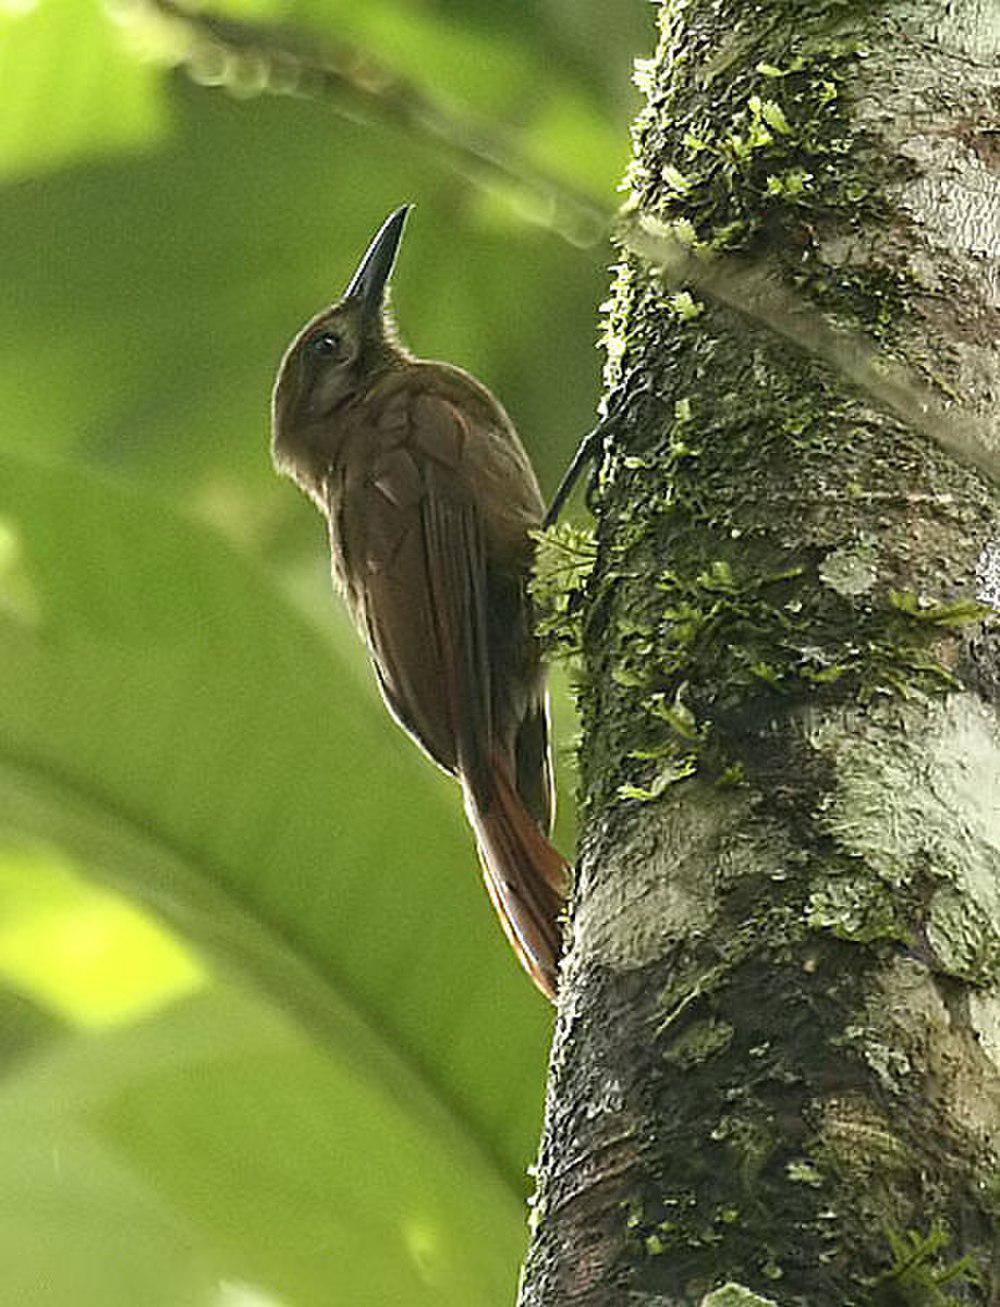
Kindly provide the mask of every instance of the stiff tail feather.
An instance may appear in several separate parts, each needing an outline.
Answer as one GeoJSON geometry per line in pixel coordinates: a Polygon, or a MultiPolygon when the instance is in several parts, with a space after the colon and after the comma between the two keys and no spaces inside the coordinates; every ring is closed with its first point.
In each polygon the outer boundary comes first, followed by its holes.
{"type": "Polygon", "coordinates": [[[546,839],[508,778],[506,766],[499,762],[492,770],[488,794],[474,793],[469,786],[464,786],[468,814],[475,831],[487,888],[512,947],[540,990],[554,1002],[556,996],[558,966],[561,950],[561,915],[568,889],[569,864],[546,839]]]}

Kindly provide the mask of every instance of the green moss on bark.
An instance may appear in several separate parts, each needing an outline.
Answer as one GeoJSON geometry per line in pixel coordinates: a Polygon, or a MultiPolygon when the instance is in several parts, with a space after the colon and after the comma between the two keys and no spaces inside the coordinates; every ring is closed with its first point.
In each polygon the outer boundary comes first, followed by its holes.
{"type": "MultiPolygon", "coordinates": [[[[584,758],[584,793],[596,803],[656,798],[698,770],[729,784],[749,778],[740,732],[803,701],[866,703],[876,698],[944,693],[953,688],[954,639],[983,612],[956,599],[968,591],[976,559],[954,553],[957,526],[970,538],[991,509],[982,490],[896,423],[867,407],[820,365],[793,357],[765,337],[751,341],[726,312],[662,286],[631,261],[619,273],[606,331],[611,385],[637,370],[647,379],[599,470],[600,551],[586,603],[573,607],[563,639],[594,654],[583,711],[585,725],[601,723],[599,747],[584,758]],[[926,539],[916,547],[899,506],[916,495],[931,505],[926,539]],[[912,583],[915,562],[921,590],[899,594],[912,583]],[[773,505],[772,519],[761,519],[761,503],[773,505]]],[[[733,7],[722,23],[732,33],[722,51],[707,43],[718,16],[692,4],[669,6],[660,58],[644,72],[650,107],[636,131],[637,159],[629,175],[634,203],[669,223],[676,234],[702,253],[738,249],[784,268],[787,281],[849,325],[889,340],[905,322],[910,277],[901,259],[834,264],[822,251],[873,225],[899,222],[893,198],[907,171],[857,126],[850,93],[869,54],[865,30],[882,6],[822,5],[790,14],[786,3],[733,7]]]]}
{"type": "MultiPolygon", "coordinates": [[[[997,511],[996,494],[848,387],[834,369],[805,358],[684,287],[665,286],[632,256],[619,267],[607,320],[608,378],[625,402],[595,479],[595,545],[548,630],[582,659],[583,782],[590,815],[567,971],[568,1007],[555,1060],[557,1083],[585,1086],[580,1103],[557,1094],[546,1142],[553,1209],[572,1228],[579,1190],[561,1177],[582,1158],[596,1165],[595,1214],[577,1246],[606,1261],[602,1283],[646,1299],[706,1303],[727,1292],[789,1303],[990,1302],[971,1272],[986,1267],[997,1218],[985,1185],[1000,1093],[994,994],[1000,979],[995,830],[977,823],[972,783],[993,784],[995,721],[968,680],[966,651],[985,614],[974,602],[977,555],[997,511]],[[970,1262],[913,1241],[909,1229],[949,1231],[970,1262]]],[[[928,333],[905,257],[910,219],[899,199],[912,170],[868,107],[895,73],[910,35],[886,20],[887,3],[680,0],[665,7],[664,44],[645,74],[649,109],[638,122],[631,202],[705,257],[763,259],[786,286],[905,359],[923,358],[928,333]]]]}

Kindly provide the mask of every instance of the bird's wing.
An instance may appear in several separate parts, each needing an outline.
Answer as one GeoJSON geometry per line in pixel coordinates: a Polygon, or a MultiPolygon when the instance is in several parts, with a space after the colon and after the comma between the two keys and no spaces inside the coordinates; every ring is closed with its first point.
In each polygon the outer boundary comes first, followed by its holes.
{"type": "Polygon", "coordinates": [[[482,775],[492,749],[491,681],[486,608],[487,573],[482,527],[474,501],[462,482],[461,469],[467,430],[453,405],[422,393],[407,395],[407,422],[400,424],[397,404],[363,436],[367,444],[338,505],[337,525],[356,617],[368,641],[385,697],[395,716],[435,760],[451,772],[459,770],[474,784],[482,775]]]}
{"type": "MultiPolygon", "coordinates": [[[[495,684],[505,676],[515,681],[523,671],[495,628],[509,610],[501,595],[510,589],[510,576],[500,588],[490,572],[483,521],[470,482],[465,446],[482,435],[470,432],[458,408],[445,399],[420,392],[409,396],[407,423],[394,422],[390,439],[376,422],[364,435],[363,455],[348,462],[347,482],[329,504],[332,537],[341,554],[346,589],[356,618],[367,639],[387,704],[400,722],[438,763],[461,778],[491,896],[518,954],[544,992],[554,994],[566,866],[536,824],[548,814],[544,799],[532,795],[531,811],[518,791],[519,758],[511,757],[514,741],[498,740],[496,712],[515,713],[495,684]]],[[[548,782],[543,722],[541,739],[529,753],[542,753],[539,785],[548,782]]],[[[506,636],[512,644],[530,642],[530,626],[506,636]]]]}

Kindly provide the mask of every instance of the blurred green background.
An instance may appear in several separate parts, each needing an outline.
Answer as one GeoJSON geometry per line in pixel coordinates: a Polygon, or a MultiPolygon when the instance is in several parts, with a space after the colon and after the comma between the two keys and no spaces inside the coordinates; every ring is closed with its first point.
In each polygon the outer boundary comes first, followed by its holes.
{"type": "MultiPolygon", "coordinates": [[[[338,294],[371,233],[394,205],[416,202],[397,272],[394,300],[405,338],[417,352],[467,365],[505,400],[550,492],[598,400],[601,357],[595,348],[610,249],[587,238],[589,204],[610,212],[628,152],[632,60],[652,45],[651,16],[642,0],[233,0],[196,7],[194,24],[164,1],[0,0],[0,1299],[5,1307],[310,1307],[314,1304],[511,1304],[525,1241],[528,1173],[540,1126],[550,1012],[517,967],[488,906],[456,789],[421,758],[384,713],[360,650],[330,592],[322,524],[303,499],[271,473],[267,450],[269,384],[286,341],[309,314],[338,294]]],[[[571,719],[563,693],[558,709],[563,795],[560,843],[572,847],[571,719]]]]}

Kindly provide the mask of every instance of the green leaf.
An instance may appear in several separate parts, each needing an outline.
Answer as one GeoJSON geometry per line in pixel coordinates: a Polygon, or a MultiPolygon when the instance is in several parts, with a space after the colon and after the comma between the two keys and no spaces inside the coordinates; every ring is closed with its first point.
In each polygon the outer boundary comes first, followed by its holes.
{"type": "Polygon", "coordinates": [[[0,1248],[6,1301],[24,1307],[327,1307],[332,1302],[448,1307],[511,1302],[523,1237],[520,1204],[459,1127],[405,1072],[387,1077],[378,1052],[359,1040],[356,1024],[347,1019],[329,1045],[318,1045],[280,1013],[254,997],[222,986],[139,1025],[61,1040],[0,1082],[0,1160],[5,1178],[0,1204],[0,1248]]]}
{"type": "Polygon", "coordinates": [[[525,131],[523,146],[527,156],[550,174],[587,190],[600,200],[612,194],[627,164],[626,135],[590,99],[581,94],[566,90],[559,94],[547,96],[534,121],[525,131]]]}
{"type": "MultiPolygon", "coordinates": [[[[267,454],[267,391],[283,346],[308,314],[337,294],[383,214],[406,198],[418,202],[392,292],[405,338],[420,352],[469,366],[504,397],[550,486],[591,418],[599,384],[593,317],[607,279],[603,259],[517,217],[499,192],[480,192],[425,138],[331,113],[331,102],[262,95],[257,56],[236,62],[230,95],[192,80],[212,81],[207,64],[174,71],[132,58],[137,38],[177,59],[185,53],[148,6],[86,0],[20,0],[0,13],[0,164],[19,178],[0,189],[0,693],[0,832],[11,848],[0,874],[0,963],[5,1091],[37,1060],[29,1097],[51,1100],[48,1119],[0,1113],[0,1165],[25,1181],[0,1202],[5,1296],[45,1280],[68,1307],[81,1307],[85,1279],[96,1302],[230,1306],[277,1302],[510,1302],[523,1238],[524,1175],[539,1127],[549,1013],[516,966],[489,910],[457,793],[389,723],[354,635],[330,595],[321,526],[306,504],[271,474],[267,454]],[[468,1252],[439,1258],[398,1252],[413,1170],[428,1174],[426,1209],[447,1213],[468,1252]],[[147,1095],[130,1139],[70,1119],[72,1090],[90,1062],[109,1071],[101,1102],[147,1095]],[[316,1278],[279,1266],[283,1242],[292,1247],[313,1137],[320,1179],[306,1219],[316,1278]],[[275,564],[293,607],[261,573],[162,501],[206,518],[275,564]],[[357,1238],[373,1276],[385,1243],[386,1280],[349,1279],[340,1236],[357,1238]],[[328,1089],[294,1095],[304,1055],[330,1061],[328,1089]],[[171,1081],[143,1032],[152,1029],[189,1069],[171,1081]],[[254,1165],[273,1131],[288,1176],[254,1165]],[[79,471],[81,461],[132,479],[136,494],[79,471]],[[339,1123],[349,1122],[352,1140],[319,1164],[339,1123]],[[247,1128],[214,1160],[210,1147],[240,1120],[247,1128]],[[258,1050],[251,1059],[225,1041],[237,1030],[258,1050]],[[222,974],[239,1000],[215,1009],[222,974]],[[169,1120],[158,1158],[142,1147],[169,1120]],[[257,991],[282,1011],[255,1017],[257,991]],[[85,966],[67,940],[100,950],[85,966]],[[449,1197],[467,1205],[467,1223],[445,1206],[449,1197]],[[255,1118],[256,1099],[281,1105],[255,1118]],[[73,466],[36,466],[39,454],[73,466]]],[[[481,124],[575,187],[610,188],[627,146],[629,60],[649,25],[648,12],[482,0],[418,7],[400,0],[222,0],[190,10],[265,25],[334,47],[346,40],[421,87],[472,132],[481,124]]]]}
{"type": "Polygon", "coordinates": [[[791,128],[780,105],[774,100],[764,100],[760,107],[761,115],[771,128],[782,135],[791,135],[791,128]]]}
{"type": "MultiPolygon", "coordinates": [[[[250,562],[233,554],[217,537],[151,499],[68,467],[48,467],[0,452],[0,507],[7,563],[0,577],[0,836],[24,844],[56,846],[170,924],[214,966],[245,988],[258,988],[295,1018],[314,1047],[392,1100],[426,1150],[444,1149],[454,1187],[509,1251],[519,1245],[519,1190],[539,1124],[549,1014],[510,954],[487,903],[456,788],[427,764],[375,701],[367,669],[307,624],[250,562]],[[500,1208],[481,1188],[488,1173],[490,1191],[509,1195],[500,1208]]],[[[384,1129],[377,1112],[366,1115],[361,1095],[329,1106],[363,1142],[384,1129]]],[[[399,1178],[387,1164],[379,1188],[381,1207],[395,1212],[399,1178]]],[[[356,1214],[338,1209],[336,1219],[351,1224],[356,1214]]]]}
{"type": "Polygon", "coordinates": [[[907,616],[919,622],[944,628],[957,628],[980,621],[992,616],[995,610],[989,605],[970,598],[962,598],[941,602],[907,591],[891,591],[889,597],[891,605],[907,616]]]}
{"type": "Polygon", "coordinates": [[[668,302],[673,313],[681,321],[691,321],[700,316],[704,311],[704,303],[695,300],[689,291],[683,290],[670,296],[668,302]]]}
{"type": "Polygon", "coordinates": [[[96,1029],[128,1022],[203,987],[207,976],[195,956],[149,915],[121,897],[92,884],[65,858],[52,851],[0,849],[0,978],[16,990],[70,1022],[96,1029]]]}
{"type": "Polygon", "coordinates": [[[24,3],[0,4],[0,173],[37,173],[80,158],[148,147],[159,137],[166,125],[158,71],[131,58],[98,0],[28,0],[24,3]]]}
{"type": "Polygon", "coordinates": [[[627,782],[620,785],[617,792],[620,798],[648,802],[658,798],[674,785],[695,774],[698,769],[698,761],[694,755],[682,755],[664,761],[660,766],[652,782],[647,786],[640,786],[627,782]]]}

